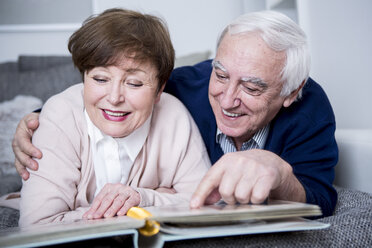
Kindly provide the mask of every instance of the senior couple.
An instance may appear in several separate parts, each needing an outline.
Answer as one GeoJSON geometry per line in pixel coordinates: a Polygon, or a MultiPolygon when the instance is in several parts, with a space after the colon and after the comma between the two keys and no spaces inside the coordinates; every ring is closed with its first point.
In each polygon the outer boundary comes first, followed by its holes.
{"type": "Polygon", "coordinates": [[[70,38],[68,46],[75,65],[83,75],[83,84],[74,85],[46,102],[39,116],[34,113],[27,116],[19,123],[13,142],[17,170],[24,180],[20,200],[20,226],[33,224],[74,220],[82,218],[93,219],[126,214],[129,207],[184,203],[196,208],[222,199],[229,204],[240,203],[259,204],[269,198],[312,203],[320,206],[324,216],[332,215],[338,195],[332,185],[338,153],[334,135],[335,121],[332,109],[326,95],[318,84],[309,78],[310,58],[305,34],[293,21],[279,13],[268,11],[244,14],[226,26],[218,40],[215,58],[195,65],[178,68],[172,71],[174,63],[174,52],[166,26],[159,18],[123,9],[110,9],[95,17],[89,18],[70,38]]]}

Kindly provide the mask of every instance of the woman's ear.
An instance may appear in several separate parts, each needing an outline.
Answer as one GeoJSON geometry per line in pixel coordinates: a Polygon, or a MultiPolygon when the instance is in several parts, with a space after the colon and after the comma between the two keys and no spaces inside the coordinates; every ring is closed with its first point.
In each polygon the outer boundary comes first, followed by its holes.
{"type": "Polygon", "coordinates": [[[299,87],[295,90],[291,92],[291,94],[286,97],[283,103],[284,108],[285,107],[289,107],[296,99],[300,90],[302,89],[305,84],[306,80],[304,80],[299,87]]]}
{"type": "Polygon", "coordinates": [[[161,95],[165,87],[165,85],[164,83],[158,91],[157,94],[155,101],[155,103],[158,103],[160,100],[161,95]]]}

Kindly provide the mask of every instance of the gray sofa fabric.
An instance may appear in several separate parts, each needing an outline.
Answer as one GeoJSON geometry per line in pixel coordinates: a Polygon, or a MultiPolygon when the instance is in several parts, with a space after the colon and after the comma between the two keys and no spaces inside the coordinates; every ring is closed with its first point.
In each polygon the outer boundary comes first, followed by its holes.
{"type": "Polygon", "coordinates": [[[62,65],[71,64],[72,66],[72,57],[70,56],[34,56],[21,55],[18,59],[18,70],[21,71],[31,71],[42,70],[60,66],[62,65]]]}
{"type": "Polygon", "coordinates": [[[4,207],[0,207],[0,230],[2,230],[4,229],[18,226],[19,212],[20,211],[10,208],[4,207]]]}
{"type": "Polygon", "coordinates": [[[0,64],[0,102],[13,99],[17,95],[21,94],[34,96],[45,102],[49,97],[62,91],[71,85],[78,83],[82,81],[81,75],[78,70],[74,67],[70,56],[41,56],[20,56],[19,61],[17,62],[0,64]]]}
{"type": "Polygon", "coordinates": [[[8,175],[10,174],[5,175],[1,175],[0,173],[0,196],[2,196],[8,193],[20,191],[20,190],[22,186],[22,181],[20,177],[20,176],[13,174],[15,175],[8,175]]]}

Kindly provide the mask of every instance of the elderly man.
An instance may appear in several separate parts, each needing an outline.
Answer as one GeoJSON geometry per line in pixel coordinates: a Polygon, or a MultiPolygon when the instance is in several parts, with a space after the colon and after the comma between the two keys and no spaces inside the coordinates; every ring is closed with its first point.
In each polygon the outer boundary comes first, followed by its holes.
{"type": "MultiPolygon", "coordinates": [[[[190,205],[194,209],[206,203],[212,203],[222,198],[227,203],[260,203],[269,198],[305,202],[317,204],[322,208],[324,216],[332,215],[337,199],[337,194],[332,185],[334,177],[334,167],[337,163],[338,151],[334,136],[335,126],[334,114],[326,95],[318,84],[309,78],[310,58],[305,34],[294,22],[280,13],[265,11],[242,15],[227,26],[218,40],[216,56],[213,61],[205,61],[193,66],[179,68],[174,70],[165,90],[179,98],[186,106],[195,120],[202,135],[213,165],[199,185],[192,198],[190,205]]],[[[37,164],[28,156],[41,157],[40,151],[31,145],[30,138],[38,123],[34,114],[27,117],[20,123],[12,145],[16,155],[16,168],[25,180],[29,175],[24,166],[37,170],[37,164]]]]}

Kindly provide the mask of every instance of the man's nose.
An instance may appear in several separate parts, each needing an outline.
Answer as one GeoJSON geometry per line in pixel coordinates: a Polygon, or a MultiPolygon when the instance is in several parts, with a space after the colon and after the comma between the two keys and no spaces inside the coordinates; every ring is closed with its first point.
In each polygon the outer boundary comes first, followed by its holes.
{"type": "Polygon", "coordinates": [[[233,85],[235,84],[227,83],[225,87],[223,93],[222,95],[221,93],[220,103],[221,107],[225,109],[231,109],[239,106],[241,102],[239,95],[239,90],[238,85],[233,85]]]}
{"type": "Polygon", "coordinates": [[[114,82],[109,89],[108,100],[112,105],[116,105],[120,103],[125,101],[125,97],[124,86],[119,82],[114,82]]]}

